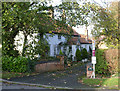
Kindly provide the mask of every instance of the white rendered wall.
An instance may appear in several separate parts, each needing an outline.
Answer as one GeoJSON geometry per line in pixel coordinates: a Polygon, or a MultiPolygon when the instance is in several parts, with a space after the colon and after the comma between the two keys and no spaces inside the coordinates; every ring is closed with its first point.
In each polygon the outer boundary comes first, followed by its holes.
{"type": "Polygon", "coordinates": [[[92,44],[81,44],[81,47],[86,48],[87,51],[89,51],[89,46],[90,46],[92,50],[92,44]]]}
{"type": "Polygon", "coordinates": [[[74,61],[74,58],[76,55],[75,56],[76,52],[76,45],[72,45],[72,56],[73,54],[72,58],[74,61]]]}
{"type": "MultiPolygon", "coordinates": [[[[56,46],[60,43],[63,42],[63,43],[67,41],[65,37],[61,35],[61,39],[58,39],[58,34],[54,34],[55,35],[51,36],[52,34],[45,34],[49,37],[48,38],[47,40],[50,45],[50,56],[54,56],[54,46],[56,46]]],[[[62,52],[63,50],[63,48],[61,47],[62,52]]],[[[45,37],[45,36],[44,35],[44,37],[45,37]]],[[[57,51],[56,50],[56,52],[57,52],[57,51]]]]}

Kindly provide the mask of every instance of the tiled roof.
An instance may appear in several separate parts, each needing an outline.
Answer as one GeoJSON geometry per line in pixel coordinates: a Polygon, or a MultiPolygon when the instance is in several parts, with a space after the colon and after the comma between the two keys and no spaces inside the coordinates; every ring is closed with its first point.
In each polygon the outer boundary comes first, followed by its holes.
{"type": "Polygon", "coordinates": [[[81,36],[80,41],[80,43],[83,44],[91,44],[92,42],[92,40],[88,39],[87,41],[86,38],[82,38],[81,36]]]}
{"type": "Polygon", "coordinates": [[[69,25],[64,24],[60,23],[60,21],[57,21],[57,20],[51,20],[53,24],[54,23],[56,25],[58,24],[58,27],[57,26],[55,30],[52,31],[52,33],[64,33],[64,34],[71,34],[72,33],[72,35],[74,35],[74,37],[71,38],[70,41],[68,42],[69,44],[76,44],[78,40],[78,37],[80,36],[80,42],[81,44],[89,44],[93,42],[89,38],[88,41],[86,40],[86,35],[80,34],[76,32],[73,28],[70,27],[69,25]],[[64,26],[64,28],[62,26],[64,26]],[[59,23],[59,24],[58,23],[59,23]],[[66,26],[66,27],[65,26],[66,26]]]}
{"type": "MultiPolygon", "coordinates": [[[[68,42],[68,44],[73,45],[80,45],[76,43],[78,43],[78,37],[72,37],[68,42]]],[[[80,37],[80,43],[83,44],[92,44],[92,40],[88,39],[87,41],[86,38],[80,37]]]]}
{"type": "Polygon", "coordinates": [[[74,37],[72,38],[68,41],[69,46],[70,45],[77,45],[78,39],[78,37],[74,37]]]}

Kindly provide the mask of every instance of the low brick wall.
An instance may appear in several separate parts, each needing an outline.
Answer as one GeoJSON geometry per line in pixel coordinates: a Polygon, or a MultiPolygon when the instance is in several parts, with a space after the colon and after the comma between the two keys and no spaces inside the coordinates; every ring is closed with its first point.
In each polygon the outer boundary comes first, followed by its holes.
{"type": "Polygon", "coordinates": [[[51,62],[42,63],[35,65],[35,71],[38,72],[42,73],[43,72],[53,71],[60,70],[64,70],[64,56],[62,56],[61,55],[60,60],[61,61],[51,62]]]}
{"type": "Polygon", "coordinates": [[[39,73],[43,72],[54,71],[59,70],[63,70],[64,69],[64,65],[61,65],[60,62],[51,62],[49,63],[37,64],[35,67],[36,72],[41,72],[39,73]]]}

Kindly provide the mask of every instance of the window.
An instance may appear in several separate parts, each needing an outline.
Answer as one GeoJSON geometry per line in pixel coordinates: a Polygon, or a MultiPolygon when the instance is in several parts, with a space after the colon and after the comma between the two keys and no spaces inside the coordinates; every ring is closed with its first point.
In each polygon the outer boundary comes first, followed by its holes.
{"type": "Polygon", "coordinates": [[[58,39],[61,39],[61,35],[58,35],[58,39]]]}

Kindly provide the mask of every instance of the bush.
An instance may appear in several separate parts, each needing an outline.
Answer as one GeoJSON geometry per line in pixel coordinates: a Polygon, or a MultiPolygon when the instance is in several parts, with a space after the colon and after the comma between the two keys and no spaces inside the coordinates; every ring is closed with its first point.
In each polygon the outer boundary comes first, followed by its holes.
{"type": "Polygon", "coordinates": [[[82,54],[82,59],[88,58],[88,53],[86,49],[84,47],[81,52],[82,54]]]}
{"type": "Polygon", "coordinates": [[[76,59],[77,61],[81,61],[82,60],[81,53],[81,52],[78,48],[76,51],[76,59]]]}
{"type": "Polygon", "coordinates": [[[29,71],[31,67],[34,67],[30,64],[34,64],[32,63],[34,62],[30,63],[31,61],[27,60],[29,59],[24,57],[19,56],[14,58],[12,56],[8,57],[9,56],[3,56],[2,59],[2,67],[3,71],[16,72],[20,72],[21,73],[29,71]]]}
{"type": "Polygon", "coordinates": [[[61,49],[59,53],[61,55],[63,55],[63,53],[61,49]]]}
{"type": "Polygon", "coordinates": [[[105,61],[104,50],[97,49],[95,54],[96,56],[96,62],[97,60],[95,68],[97,70],[95,70],[97,74],[100,74],[105,76],[110,75],[110,73],[108,69],[109,69],[108,66],[106,59],[105,61]]]}

